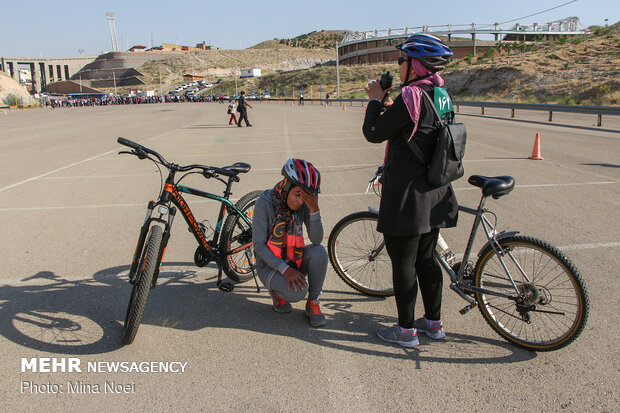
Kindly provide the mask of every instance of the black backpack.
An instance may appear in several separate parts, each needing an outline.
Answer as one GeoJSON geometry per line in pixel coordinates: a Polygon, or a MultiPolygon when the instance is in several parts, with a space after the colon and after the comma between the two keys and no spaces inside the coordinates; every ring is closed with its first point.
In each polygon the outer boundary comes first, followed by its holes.
{"type": "Polygon", "coordinates": [[[439,131],[434,152],[432,158],[428,160],[418,145],[411,139],[408,143],[415,156],[423,162],[428,167],[427,174],[427,180],[431,185],[439,187],[447,184],[463,176],[464,174],[463,161],[466,143],[467,134],[465,125],[461,123],[454,123],[454,114],[451,101],[445,89],[441,88],[435,87],[435,94],[436,100],[441,104],[443,117],[440,114],[432,100],[425,90],[421,91],[432,107],[435,114],[435,125],[439,131]]]}

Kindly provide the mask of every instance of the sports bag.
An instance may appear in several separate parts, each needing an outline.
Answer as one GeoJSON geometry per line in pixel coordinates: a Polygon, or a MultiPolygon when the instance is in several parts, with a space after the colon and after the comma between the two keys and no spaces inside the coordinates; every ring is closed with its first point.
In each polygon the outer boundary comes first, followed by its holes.
{"type": "Polygon", "coordinates": [[[435,87],[435,99],[439,104],[442,110],[443,118],[440,114],[435,105],[426,91],[422,90],[422,92],[431,105],[435,114],[435,125],[439,131],[434,152],[432,158],[428,160],[418,145],[417,145],[412,138],[409,142],[409,146],[415,155],[428,167],[426,176],[429,184],[439,187],[458,179],[464,175],[463,160],[465,150],[467,134],[465,125],[461,123],[454,123],[454,114],[451,101],[444,88],[435,87]]]}

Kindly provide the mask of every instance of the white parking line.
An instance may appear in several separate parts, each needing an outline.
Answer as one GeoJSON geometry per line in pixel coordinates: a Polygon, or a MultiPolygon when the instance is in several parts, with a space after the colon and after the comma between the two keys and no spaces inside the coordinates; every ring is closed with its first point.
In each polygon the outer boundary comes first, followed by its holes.
{"type": "Polygon", "coordinates": [[[16,187],[21,185],[41,178],[58,172],[87,162],[109,154],[114,152],[119,149],[115,149],[110,151],[76,162],[56,169],[34,177],[15,183],[11,185],[0,188],[0,192],[16,187]]]}
{"type": "MultiPolygon", "coordinates": [[[[147,203],[136,203],[134,204],[106,204],[59,206],[24,207],[14,208],[0,208],[0,212],[19,211],[55,210],[68,209],[82,209],[103,208],[126,207],[144,206],[147,203]]],[[[595,185],[616,184],[616,181],[609,181],[607,182],[593,182],[557,184],[516,185],[515,188],[557,187],[595,185]]],[[[377,196],[372,192],[357,192],[355,193],[321,194],[321,198],[361,197],[359,196],[377,196]]],[[[464,191],[475,190],[479,191],[481,189],[474,187],[463,187],[459,188],[454,188],[455,191],[464,191]]],[[[199,203],[214,202],[209,200],[194,200],[191,204],[199,203]]],[[[231,198],[231,201],[237,201],[239,198],[231,198]]]]}
{"type": "Polygon", "coordinates": [[[604,243],[597,243],[579,244],[575,244],[562,246],[558,246],[557,248],[564,251],[575,250],[593,249],[602,248],[615,248],[620,247],[620,242],[608,242],[604,243]]]}
{"type": "MultiPolygon", "coordinates": [[[[42,177],[41,180],[58,180],[81,179],[88,179],[95,178],[99,179],[112,178],[121,178],[145,176],[160,176],[156,171],[152,173],[120,174],[100,175],[82,175],[70,176],[48,177],[42,177]]],[[[324,172],[331,171],[344,171],[358,169],[374,168],[378,167],[378,163],[372,163],[370,164],[333,165],[321,165],[319,169],[324,172]]],[[[276,168],[254,168],[250,171],[259,173],[266,172],[278,172],[283,168],[278,167],[276,168]]]]}

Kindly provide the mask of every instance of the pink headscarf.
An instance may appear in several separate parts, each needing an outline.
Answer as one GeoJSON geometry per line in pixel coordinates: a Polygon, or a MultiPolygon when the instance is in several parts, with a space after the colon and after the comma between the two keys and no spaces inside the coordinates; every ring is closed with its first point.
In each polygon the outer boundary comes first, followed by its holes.
{"type": "Polygon", "coordinates": [[[422,63],[417,59],[412,59],[412,63],[415,73],[419,76],[425,76],[430,74],[431,76],[413,82],[409,85],[402,88],[402,97],[407,107],[409,113],[414,123],[414,128],[408,141],[410,141],[417,130],[420,115],[422,91],[417,85],[424,84],[431,84],[435,86],[441,87],[445,84],[443,78],[438,74],[432,72],[422,65],[422,63]]]}

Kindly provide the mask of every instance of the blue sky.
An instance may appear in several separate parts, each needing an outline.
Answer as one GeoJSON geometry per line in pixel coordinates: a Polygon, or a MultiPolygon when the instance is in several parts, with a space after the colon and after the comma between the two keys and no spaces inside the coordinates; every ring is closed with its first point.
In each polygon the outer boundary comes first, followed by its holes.
{"type": "MultiPolygon", "coordinates": [[[[112,49],[109,28],[104,12],[115,12],[117,37],[122,50],[137,44],[146,46],[164,43],[178,43],[192,46],[203,41],[225,49],[245,48],[269,39],[294,37],[301,34],[323,29],[352,30],[367,30],[435,25],[505,22],[561,5],[571,0],[544,1],[538,0],[502,1],[473,0],[467,1],[446,0],[442,1],[398,1],[390,2],[374,0],[341,1],[325,0],[296,1],[286,0],[185,1],[81,0],[33,0],[24,2],[3,0],[0,17],[0,56],[47,57],[76,56],[81,48],[86,55],[97,55],[112,49]]],[[[620,21],[620,0],[579,0],[532,17],[519,20],[522,24],[543,23],[571,16],[579,17],[584,26],[603,25],[606,18],[610,24],[620,21]]]]}

